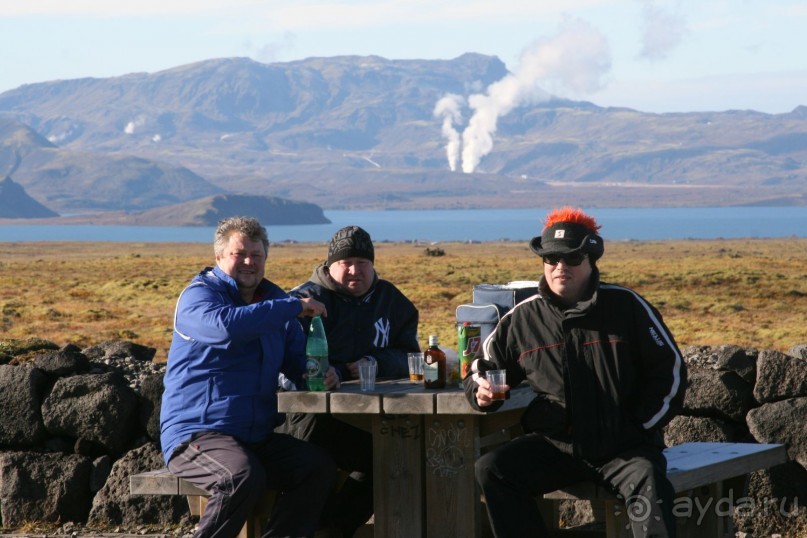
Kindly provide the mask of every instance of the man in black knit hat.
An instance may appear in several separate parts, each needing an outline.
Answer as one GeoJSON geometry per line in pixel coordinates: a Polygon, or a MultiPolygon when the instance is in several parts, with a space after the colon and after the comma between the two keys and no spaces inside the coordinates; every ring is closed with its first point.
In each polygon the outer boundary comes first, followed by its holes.
{"type": "MultiPolygon", "coordinates": [[[[337,231],[330,240],[326,261],[315,268],[310,280],[290,291],[291,296],[313,298],[325,305],[328,315],[322,319],[328,341],[330,365],[335,368],[341,380],[358,379],[358,364],[373,360],[378,366],[377,375],[382,378],[408,378],[407,353],[420,351],[417,335],[419,314],[412,302],[390,282],[379,278],[375,270],[374,246],[369,234],[359,226],[347,226],[337,231]]],[[[304,440],[312,442],[328,450],[341,470],[351,472],[350,479],[342,486],[330,512],[330,524],[344,536],[350,536],[372,516],[372,439],[370,434],[324,414],[289,414],[282,430],[304,440]]],[[[303,319],[304,329],[309,320],[303,319]]]]}

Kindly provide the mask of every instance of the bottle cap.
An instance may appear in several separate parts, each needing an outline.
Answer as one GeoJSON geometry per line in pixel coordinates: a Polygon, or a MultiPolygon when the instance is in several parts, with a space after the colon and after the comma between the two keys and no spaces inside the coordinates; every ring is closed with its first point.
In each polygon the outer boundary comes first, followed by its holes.
{"type": "Polygon", "coordinates": [[[429,346],[437,346],[438,344],[438,336],[436,335],[430,335],[428,340],[429,342],[429,346]]]}

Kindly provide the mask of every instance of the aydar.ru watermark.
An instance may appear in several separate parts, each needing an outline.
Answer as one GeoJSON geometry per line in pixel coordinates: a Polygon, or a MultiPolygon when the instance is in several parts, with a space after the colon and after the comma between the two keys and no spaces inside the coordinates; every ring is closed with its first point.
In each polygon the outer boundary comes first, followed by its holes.
{"type": "MultiPolygon", "coordinates": [[[[798,497],[769,498],[757,499],[750,497],[742,497],[735,500],[732,489],[728,496],[718,498],[697,496],[689,497],[678,497],[674,500],[672,512],[676,518],[689,518],[696,517],[696,524],[700,525],[706,517],[712,515],[719,518],[736,516],[742,518],[753,518],[778,516],[786,518],[796,517],[803,513],[807,513],[807,506],[800,505],[798,497]]],[[[628,498],[627,516],[633,522],[642,522],[651,516],[650,499],[640,494],[628,498]]],[[[615,514],[620,515],[623,507],[617,505],[615,514]]],[[[659,505],[663,501],[657,500],[659,505]]]]}

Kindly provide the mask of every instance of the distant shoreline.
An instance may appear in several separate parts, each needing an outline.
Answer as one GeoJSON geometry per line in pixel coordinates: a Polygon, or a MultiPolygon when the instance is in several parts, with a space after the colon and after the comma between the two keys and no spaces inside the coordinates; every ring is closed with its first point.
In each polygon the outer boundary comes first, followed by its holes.
{"type": "MultiPolygon", "coordinates": [[[[51,246],[66,245],[109,245],[124,246],[128,245],[166,247],[181,245],[191,248],[196,247],[208,248],[213,244],[212,235],[210,241],[138,241],[76,240],[68,239],[42,240],[0,241],[0,246],[11,247],[25,245],[41,245],[46,244],[51,246]]],[[[763,237],[701,238],[647,239],[609,239],[605,237],[606,243],[612,245],[651,244],[656,243],[671,244],[718,243],[742,243],[769,242],[788,244],[793,242],[802,243],[807,243],[807,237],[763,237]]],[[[522,244],[528,249],[529,239],[505,239],[471,241],[459,240],[374,240],[375,245],[424,247],[435,246],[472,246],[497,245],[513,245],[522,244]]],[[[270,248],[301,247],[315,247],[320,248],[328,243],[329,239],[325,237],[323,240],[311,241],[282,240],[269,242],[270,248]]]]}
{"type": "MultiPolygon", "coordinates": [[[[156,224],[152,222],[143,222],[140,213],[132,213],[124,211],[110,211],[90,214],[34,218],[14,218],[0,217],[0,226],[13,225],[25,226],[29,225],[36,226],[82,225],[97,226],[125,226],[152,227],[156,226],[190,228],[204,228],[209,226],[193,224],[156,224]]],[[[757,204],[741,206],[727,205],[689,206],[663,206],[641,205],[625,207],[606,205],[589,208],[590,211],[607,210],[675,210],[722,209],[785,208],[807,208],[807,205],[799,203],[775,204],[767,206],[757,204]]],[[[324,208],[323,212],[340,212],[344,211],[367,212],[388,212],[393,215],[397,212],[418,211],[461,211],[544,210],[540,207],[521,207],[513,208],[491,207],[425,207],[421,208],[358,208],[344,209],[324,208]]],[[[304,226],[323,223],[272,223],[265,226],[304,226]]],[[[584,204],[576,204],[582,207],[588,207],[584,204]]]]}
{"type": "MultiPolygon", "coordinates": [[[[279,225],[264,221],[271,242],[325,242],[341,227],[357,224],[367,230],[375,242],[487,242],[508,240],[527,241],[540,232],[547,209],[543,208],[521,209],[381,210],[332,210],[324,213],[330,223],[299,225],[279,225]]],[[[602,225],[601,234],[607,241],[736,238],[807,237],[807,207],[642,208],[596,208],[586,209],[602,225]]],[[[58,220],[44,219],[22,223],[5,220],[0,221],[0,241],[48,241],[71,240],[77,241],[164,242],[211,242],[216,226],[152,226],[112,224],[95,221],[90,224],[78,224],[83,218],[75,216],[58,220]]]]}

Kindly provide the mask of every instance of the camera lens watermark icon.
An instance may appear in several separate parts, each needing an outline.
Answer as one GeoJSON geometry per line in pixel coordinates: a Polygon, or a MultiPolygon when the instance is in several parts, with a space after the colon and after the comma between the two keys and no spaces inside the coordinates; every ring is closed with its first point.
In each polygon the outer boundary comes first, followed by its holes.
{"type": "MultiPolygon", "coordinates": [[[[652,486],[647,486],[644,493],[637,493],[626,498],[619,493],[616,498],[621,502],[615,506],[615,516],[620,516],[624,507],[628,520],[625,529],[630,529],[634,523],[641,523],[643,532],[648,530],[648,522],[651,518],[656,521],[660,521],[661,517],[657,515],[651,515],[653,510],[653,501],[651,501],[652,486]]],[[[655,500],[655,504],[660,504],[664,501],[660,500],[655,500]]],[[[630,489],[634,490],[634,484],[629,484],[630,489]]]]}

